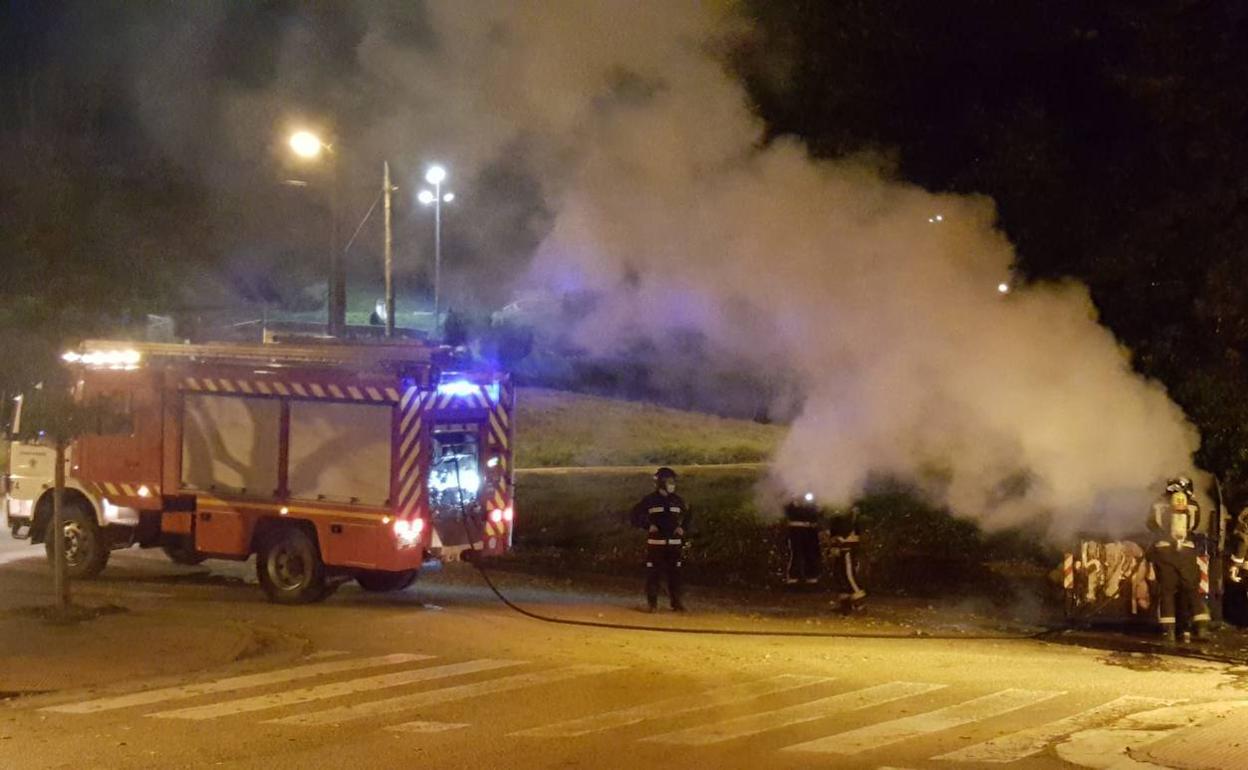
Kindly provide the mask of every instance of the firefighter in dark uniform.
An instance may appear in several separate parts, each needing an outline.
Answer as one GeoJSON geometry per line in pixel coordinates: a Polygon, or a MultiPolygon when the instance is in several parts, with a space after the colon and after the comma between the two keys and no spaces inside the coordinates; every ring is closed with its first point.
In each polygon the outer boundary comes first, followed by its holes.
{"type": "Polygon", "coordinates": [[[820,577],[822,557],[819,543],[820,515],[813,493],[807,493],[789,500],[784,509],[788,542],[790,553],[784,583],[789,586],[817,586],[820,577]]]}
{"type": "Polygon", "coordinates": [[[857,565],[861,541],[860,524],[860,512],[857,506],[852,506],[847,510],[829,518],[829,531],[831,546],[831,559],[830,570],[836,592],[832,603],[838,606],[846,613],[864,610],[867,593],[859,582],[857,565]]]}
{"type": "Polygon", "coordinates": [[[671,468],[661,467],[654,475],[655,491],[646,496],[633,508],[632,521],[634,525],[647,531],[646,569],[646,594],[648,610],[652,612],[657,609],[660,578],[666,578],[671,609],[682,613],[686,609],[682,599],[681,572],[684,542],[691,523],[691,512],[687,504],[676,492],[676,474],[671,468]]]}
{"type": "Polygon", "coordinates": [[[1163,639],[1176,642],[1179,625],[1190,623],[1197,639],[1204,639],[1210,615],[1200,595],[1200,570],[1197,558],[1197,549],[1193,537],[1200,525],[1199,508],[1192,503],[1194,489],[1191,480],[1180,476],[1166,483],[1166,497],[1153,505],[1147,524],[1154,537],[1147,555],[1153,567],[1159,594],[1160,623],[1163,639]]]}
{"type": "Polygon", "coordinates": [[[1229,587],[1225,594],[1224,603],[1225,617],[1233,623],[1240,626],[1248,625],[1248,596],[1245,592],[1244,572],[1248,572],[1248,506],[1244,506],[1234,520],[1233,539],[1233,546],[1230,550],[1230,562],[1227,573],[1227,580],[1234,585],[1233,589],[1229,587]]]}

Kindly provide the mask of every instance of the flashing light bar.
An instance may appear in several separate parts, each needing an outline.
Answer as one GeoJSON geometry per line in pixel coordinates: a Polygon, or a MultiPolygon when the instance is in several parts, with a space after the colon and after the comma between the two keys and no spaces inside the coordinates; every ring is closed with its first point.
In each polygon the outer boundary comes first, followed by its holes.
{"type": "Polygon", "coordinates": [[[438,386],[437,391],[439,395],[448,395],[458,397],[468,396],[478,392],[479,386],[472,382],[460,379],[441,382],[438,386]]]}
{"type": "Polygon", "coordinates": [[[135,368],[142,361],[142,355],[138,350],[128,349],[126,350],[103,350],[80,353],[73,351],[68,351],[62,355],[62,360],[71,364],[80,364],[92,367],[103,367],[115,369],[126,369],[135,368]]]}

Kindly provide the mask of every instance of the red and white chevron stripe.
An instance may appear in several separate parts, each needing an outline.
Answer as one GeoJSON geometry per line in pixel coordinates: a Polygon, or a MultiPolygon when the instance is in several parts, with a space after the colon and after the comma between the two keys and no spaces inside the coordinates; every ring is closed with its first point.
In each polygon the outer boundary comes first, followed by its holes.
{"type": "Polygon", "coordinates": [[[399,491],[396,513],[403,518],[415,516],[423,489],[423,464],[421,460],[421,443],[422,413],[428,393],[422,393],[417,387],[410,387],[404,393],[399,403],[399,443],[397,480],[399,491]]]}
{"type": "Polygon", "coordinates": [[[395,403],[401,399],[398,388],[363,385],[343,385],[313,382],[294,382],[259,379],[252,380],[214,377],[185,377],[182,381],[182,389],[186,391],[211,393],[309,398],[313,399],[354,401],[376,403],[395,403]]]}

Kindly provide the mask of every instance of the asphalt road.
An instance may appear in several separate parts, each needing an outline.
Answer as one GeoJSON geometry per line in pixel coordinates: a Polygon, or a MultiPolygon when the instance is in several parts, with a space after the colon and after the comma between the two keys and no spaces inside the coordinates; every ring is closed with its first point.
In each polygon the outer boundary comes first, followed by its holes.
{"type": "MultiPolygon", "coordinates": [[[[138,613],[157,608],[185,619],[187,645],[195,645],[197,630],[215,623],[246,621],[301,641],[299,657],[187,675],[174,682],[128,681],[106,692],[69,691],[15,701],[1,714],[0,767],[6,768],[368,768],[457,767],[519,768],[768,767],[955,768],[989,762],[1012,768],[1136,767],[1123,751],[1182,734],[1191,720],[1248,704],[1242,672],[1217,664],[1153,656],[1108,653],[1034,641],[853,640],[694,636],[580,628],[539,623],[506,610],[477,587],[434,581],[397,596],[368,595],[347,585],[324,605],[288,608],[265,604],[245,565],[214,565],[211,571],[169,566],[158,553],[119,552],[102,580],[76,587],[83,600],[120,602],[138,613]]],[[[39,550],[7,543],[0,545],[0,585],[7,597],[38,596],[47,581],[39,550]]],[[[636,622],[647,616],[575,598],[546,600],[547,611],[591,619],[615,612],[636,622]]]]}

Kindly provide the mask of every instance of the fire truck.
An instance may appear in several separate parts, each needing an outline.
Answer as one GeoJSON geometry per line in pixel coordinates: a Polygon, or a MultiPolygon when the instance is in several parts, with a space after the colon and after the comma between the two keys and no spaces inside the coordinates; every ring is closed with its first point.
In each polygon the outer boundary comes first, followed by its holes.
{"type": "MultiPolygon", "coordinates": [[[[80,435],[67,447],[64,534],[71,577],[92,577],[105,568],[113,549],[161,547],[174,562],[193,564],[209,559],[246,560],[255,554],[258,581],[272,602],[318,602],[350,578],[367,591],[398,591],[412,584],[426,559],[454,560],[469,555],[495,555],[510,549],[513,526],[514,388],[506,373],[456,363],[447,350],[418,343],[295,342],[272,344],[159,344],[89,341],[63,357],[76,374],[75,399],[84,403],[105,399],[119,415],[106,431],[80,435]]],[[[46,544],[50,559],[55,449],[39,441],[13,441],[5,487],[7,520],[14,537],[46,544]]]]}

